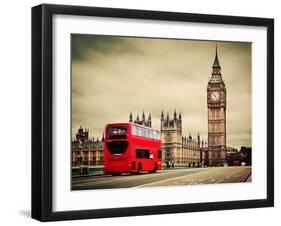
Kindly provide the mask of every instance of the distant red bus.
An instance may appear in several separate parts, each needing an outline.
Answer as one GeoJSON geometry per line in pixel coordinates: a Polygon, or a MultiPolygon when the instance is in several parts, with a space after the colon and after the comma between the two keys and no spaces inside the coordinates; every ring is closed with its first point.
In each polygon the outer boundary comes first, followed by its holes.
{"type": "Polygon", "coordinates": [[[147,127],[132,123],[117,123],[106,125],[105,131],[104,160],[104,174],[120,175],[122,173],[128,173],[155,172],[161,169],[162,165],[162,153],[160,149],[161,146],[160,135],[159,131],[154,130],[148,127],[147,127]]]}

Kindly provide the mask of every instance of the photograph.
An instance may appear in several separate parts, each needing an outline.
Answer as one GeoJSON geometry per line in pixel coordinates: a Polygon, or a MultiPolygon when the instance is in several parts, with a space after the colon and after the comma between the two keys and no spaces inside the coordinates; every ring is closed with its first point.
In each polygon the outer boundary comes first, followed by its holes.
{"type": "Polygon", "coordinates": [[[71,151],[71,190],[139,188],[174,186],[185,186],[228,183],[252,183],[252,176],[252,62],[252,43],[216,40],[171,39],[167,38],[102,35],[72,33],[70,38],[71,48],[71,151]]]}

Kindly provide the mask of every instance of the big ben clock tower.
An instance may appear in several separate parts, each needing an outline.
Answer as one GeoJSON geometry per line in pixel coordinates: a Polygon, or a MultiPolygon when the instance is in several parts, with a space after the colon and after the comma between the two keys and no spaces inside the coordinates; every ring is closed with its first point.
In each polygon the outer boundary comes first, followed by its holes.
{"type": "Polygon", "coordinates": [[[216,53],[214,62],[212,68],[212,75],[208,83],[207,90],[207,95],[208,117],[208,161],[210,166],[223,166],[226,161],[226,91],[225,84],[222,78],[221,69],[218,58],[217,47],[216,48],[216,53]]]}

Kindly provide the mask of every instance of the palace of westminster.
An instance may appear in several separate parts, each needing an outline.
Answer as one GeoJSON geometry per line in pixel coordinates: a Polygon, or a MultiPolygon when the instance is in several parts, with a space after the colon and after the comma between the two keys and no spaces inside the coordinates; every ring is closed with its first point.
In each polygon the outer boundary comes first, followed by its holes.
{"type": "MultiPolygon", "coordinates": [[[[212,74],[207,86],[208,129],[208,141],[204,141],[200,139],[200,135],[193,137],[190,134],[188,137],[183,136],[182,123],[182,114],[174,111],[174,113],[171,119],[168,112],[165,117],[163,110],[161,114],[161,127],[162,157],[163,165],[172,162],[176,165],[193,166],[191,167],[204,165],[209,166],[223,166],[226,162],[226,90],[224,82],[222,78],[221,70],[216,49],[215,59],[212,68],[212,74]]],[[[80,127],[72,144],[72,166],[83,165],[103,165],[103,150],[104,138],[93,140],[95,139],[89,139],[89,130],[85,130],[80,127]]],[[[140,120],[139,115],[137,115],[135,120],[134,120],[131,112],[129,116],[129,122],[131,122],[149,127],[152,127],[151,115],[150,113],[146,121],[144,111],[140,120]]]]}

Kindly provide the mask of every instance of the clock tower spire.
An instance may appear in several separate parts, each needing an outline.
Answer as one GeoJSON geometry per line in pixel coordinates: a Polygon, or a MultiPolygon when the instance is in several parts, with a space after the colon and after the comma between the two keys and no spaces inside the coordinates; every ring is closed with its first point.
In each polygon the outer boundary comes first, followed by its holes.
{"type": "Polygon", "coordinates": [[[222,78],[221,68],[218,57],[218,49],[216,44],[216,49],[214,62],[212,68],[212,74],[207,87],[207,96],[208,118],[208,158],[210,166],[223,166],[226,162],[226,89],[225,84],[222,78]]]}
{"type": "Polygon", "coordinates": [[[217,45],[216,44],[216,49],[214,62],[212,68],[212,75],[209,81],[209,83],[212,83],[223,82],[221,71],[221,67],[219,62],[218,55],[217,45]]]}
{"type": "Polygon", "coordinates": [[[221,74],[221,69],[218,58],[217,49],[217,43],[216,46],[216,50],[215,59],[212,67],[213,71],[212,74],[221,74]]]}

